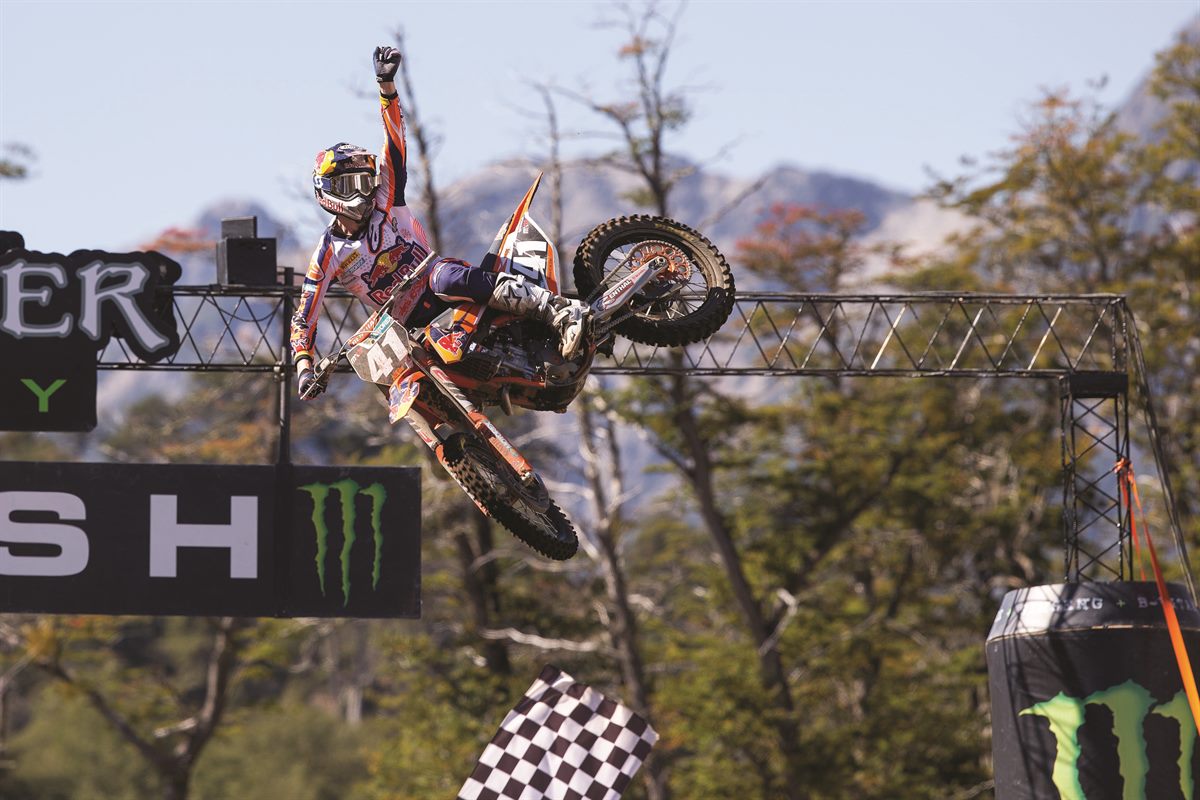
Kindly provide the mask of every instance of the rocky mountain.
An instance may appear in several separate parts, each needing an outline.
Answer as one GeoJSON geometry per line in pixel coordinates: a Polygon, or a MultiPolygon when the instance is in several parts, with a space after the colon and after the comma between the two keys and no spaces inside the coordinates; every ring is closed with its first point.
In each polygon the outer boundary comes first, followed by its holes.
{"type": "MultiPolygon", "coordinates": [[[[670,215],[704,232],[736,265],[738,239],[751,235],[768,210],[776,204],[810,205],[828,209],[857,209],[866,216],[868,238],[902,241],[922,251],[937,246],[948,232],[960,225],[957,215],[864,179],[782,165],[751,179],[698,170],[681,180],[672,193],[670,215]]],[[[477,264],[537,172],[527,164],[497,163],[442,189],[443,217],[442,252],[477,264]]],[[[639,185],[637,178],[620,170],[578,162],[565,166],[563,181],[563,258],[570,259],[576,246],[590,229],[611,217],[648,212],[628,198],[639,185]]],[[[280,264],[302,270],[327,218],[322,211],[297,221],[280,221],[261,203],[245,200],[227,200],[202,210],[189,228],[205,240],[219,239],[222,218],[256,216],[259,236],[276,238],[280,264]]],[[[203,285],[215,282],[215,263],[212,252],[203,251],[177,257],[184,269],[180,285],[203,285]]],[[[552,190],[545,178],[534,206],[534,216],[549,230],[552,190]]],[[[412,201],[420,216],[422,202],[412,201]]]]}
{"type": "MultiPolygon", "coordinates": [[[[1116,111],[1117,123],[1121,129],[1147,141],[1157,141],[1160,137],[1158,128],[1167,116],[1167,107],[1163,100],[1154,96],[1150,89],[1150,76],[1149,72],[1116,111]]],[[[1178,36],[1192,42],[1200,41],[1200,14],[1178,32],[1178,36]]]]}
{"type": "MultiPolygon", "coordinates": [[[[906,234],[915,243],[931,246],[940,241],[950,216],[924,206],[910,197],[865,180],[818,171],[812,173],[793,166],[780,166],[753,180],[697,170],[682,180],[672,191],[670,215],[702,231],[734,262],[739,238],[750,236],[770,206],[780,203],[814,205],[829,209],[853,208],[864,212],[870,231],[886,230],[906,234]],[[898,229],[914,225],[906,232],[898,229]]],[[[537,171],[528,165],[494,165],[445,189],[445,250],[476,262],[486,250],[498,228],[522,196],[537,171]]],[[[563,258],[570,258],[574,248],[591,228],[612,217],[647,212],[631,203],[628,195],[640,185],[635,177],[615,169],[575,163],[563,170],[563,258]]],[[[533,213],[545,227],[549,223],[550,188],[543,183],[533,213]]]]}
{"type": "MultiPolygon", "coordinates": [[[[1162,137],[1161,127],[1167,118],[1169,109],[1166,102],[1152,93],[1149,74],[1138,85],[1127,100],[1116,110],[1116,122],[1120,129],[1145,141],[1156,142],[1162,137]]],[[[1173,163],[1168,173],[1173,180],[1200,182],[1200,161],[1173,163]]],[[[1139,209],[1134,213],[1133,224],[1139,230],[1151,230],[1165,223],[1163,216],[1149,209],[1139,209]]],[[[1200,42],[1200,14],[1179,32],[1178,36],[1190,42],[1200,42]]]]}

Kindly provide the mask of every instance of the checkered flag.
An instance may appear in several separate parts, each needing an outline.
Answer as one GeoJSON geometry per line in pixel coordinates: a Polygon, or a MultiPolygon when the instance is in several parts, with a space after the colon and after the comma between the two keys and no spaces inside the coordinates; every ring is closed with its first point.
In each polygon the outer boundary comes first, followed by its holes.
{"type": "Polygon", "coordinates": [[[547,665],[513,710],[508,713],[495,737],[486,747],[473,772],[458,794],[458,800],[618,800],[656,741],[659,735],[638,715],[554,667],[547,665]]]}

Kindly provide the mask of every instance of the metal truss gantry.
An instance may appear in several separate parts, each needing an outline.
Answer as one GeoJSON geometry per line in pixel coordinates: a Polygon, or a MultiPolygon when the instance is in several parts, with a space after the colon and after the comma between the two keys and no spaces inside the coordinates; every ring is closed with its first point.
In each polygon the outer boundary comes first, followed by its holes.
{"type": "MultiPolygon", "coordinates": [[[[742,293],[722,331],[670,358],[667,350],[619,340],[611,357],[599,357],[592,370],[597,375],[796,376],[927,378],[1023,378],[1055,382],[1060,400],[1063,471],[1065,581],[1128,579],[1133,577],[1129,516],[1111,468],[1130,453],[1128,402],[1132,321],[1123,297],[1113,295],[1022,295],[934,293],[885,295],[742,293]]],[[[173,305],[182,340],[178,353],[165,363],[144,364],[115,338],[99,357],[99,369],[271,373],[279,380],[281,454],[290,446],[291,365],[287,347],[287,327],[299,291],[285,278],[286,287],[185,286],[173,289],[173,305]]],[[[318,333],[318,350],[331,353],[366,319],[362,306],[347,293],[330,292],[318,333]]],[[[1166,482],[1165,467],[1159,463],[1160,477],[1166,482]]]]}

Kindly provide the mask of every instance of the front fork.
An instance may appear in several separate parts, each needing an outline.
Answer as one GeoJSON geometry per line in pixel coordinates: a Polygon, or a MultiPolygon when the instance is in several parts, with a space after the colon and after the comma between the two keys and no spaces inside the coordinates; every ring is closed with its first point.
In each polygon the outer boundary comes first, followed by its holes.
{"type": "MultiPolygon", "coordinates": [[[[532,466],[490,421],[487,417],[470,402],[459,388],[440,367],[431,364],[425,366],[426,374],[437,390],[441,391],[459,410],[463,418],[474,430],[513,470],[522,484],[530,488],[537,483],[537,476],[532,466]]],[[[434,426],[416,408],[410,408],[404,417],[423,441],[441,458],[440,449],[443,443],[434,426]]]]}
{"type": "Polygon", "coordinates": [[[446,462],[443,442],[436,432],[434,427],[422,412],[413,407],[403,416],[419,437],[433,452],[438,462],[456,482],[463,488],[467,495],[485,517],[492,517],[491,513],[486,506],[477,499],[457,477],[446,462]]]}
{"type": "Polygon", "coordinates": [[[440,439],[435,432],[433,427],[423,414],[414,408],[410,408],[404,417],[422,441],[440,457],[439,449],[442,443],[440,439]]]}
{"type": "MultiPolygon", "coordinates": [[[[618,313],[628,302],[635,295],[649,283],[670,268],[670,262],[664,256],[657,256],[639,267],[606,291],[591,303],[594,322],[598,333],[607,332],[607,327],[601,325],[618,313]]],[[[627,258],[612,271],[616,272],[621,269],[628,260],[627,258]]]]}

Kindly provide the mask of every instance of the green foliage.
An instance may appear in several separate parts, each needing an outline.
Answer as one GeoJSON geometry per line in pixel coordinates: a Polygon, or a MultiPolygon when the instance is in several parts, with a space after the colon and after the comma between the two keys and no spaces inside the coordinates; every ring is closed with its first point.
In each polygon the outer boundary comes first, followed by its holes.
{"type": "MultiPolygon", "coordinates": [[[[703,431],[723,431],[708,443],[719,472],[719,504],[729,514],[743,566],[763,606],[772,608],[782,656],[788,668],[802,735],[798,768],[812,797],[942,797],[947,786],[970,787],[987,780],[979,705],[987,690],[979,637],[990,621],[999,585],[1040,581],[1049,574],[1061,536],[1057,509],[1037,498],[1058,495],[1057,437],[1035,440],[1057,424],[1055,407],[1027,394],[1003,398],[991,392],[933,383],[887,384],[867,379],[824,385],[808,381],[774,400],[748,406],[706,393],[690,399],[703,431]]],[[[753,644],[747,640],[722,573],[707,559],[676,505],[676,522],[647,526],[633,560],[635,573],[665,615],[645,633],[671,642],[665,652],[653,647],[655,659],[680,666],[658,682],[657,708],[665,733],[660,748],[671,754],[672,788],[682,796],[729,797],[735,784],[748,796],[782,797],[779,742],[770,722],[782,713],[758,680],[753,644]]]]}
{"type": "Polygon", "coordinates": [[[496,711],[511,706],[520,690],[482,672],[459,652],[443,650],[426,637],[417,636],[393,643],[392,655],[398,662],[392,672],[392,684],[383,702],[388,718],[383,737],[377,742],[368,765],[367,797],[376,800],[431,800],[454,795],[473,768],[474,762],[504,716],[496,711]]]}
{"type": "Polygon", "coordinates": [[[775,203],[756,227],[755,234],[739,241],[738,249],[746,268],[790,290],[806,292],[835,292],[845,289],[845,282],[863,269],[869,250],[857,241],[866,229],[866,216],[858,210],[823,210],[808,206],[775,203]]]}
{"type": "Polygon", "coordinates": [[[275,383],[268,377],[250,377],[211,373],[180,378],[188,382],[186,394],[176,403],[152,394],[128,408],[124,424],[105,440],[103,448],[113,460],[182,463],[265,463],[273,461],[277,435],[275,383]]]}
{"type": "Polygon", "coordinates": [[[98,717],[78,693],[50,685],[41,689],[33,699],[32,721],[11,739],[11,754],[15,766],[11,774],[0,782],[3,797],[19,800],[147,800],[161,796],[156,777],[146,763],[136,756],[135,751],[98,717]]]}
{"type": "MultiPolygon", "coordinates": [[[[1182,33],[1172,46],[1156,56],[1156,67],[1152,76],[1150,88],[1153,96],[1168,106],[1168,113],[1160,128],[1161,138],[1155,145],[1172,161],[1190,162],[1193,166],[1200,161],[1200,95],[1200,40],[1182,33]]],[[[1184,182],[1178,187],[1184,191],[1196,191],[1196,184],[1184,182]]]]}
{"type": "MultiPolygon", "coordinates": [[[[1074,99],[1064,92],[1051,92],[1040,102],[1011,150],[1000,154],[983,173],[941,183],[934,193],[946,204],[979,221],[979,227],[963,239],[951,264],[959,272],[973,270],[1002,286],[1045,292],[1114,292],[1127,296],[1145,354],[1147,373],[1142,376],[1154,402],[1176,476],[1179,508],[1190,521],[1186,534],[1190,548],[1200,542],[1200,524],[1194,518],[1200,507],[1200,341],[1200,179],[1200,150],[1196,123],[1200,116],[1200,44],[1183,38],[1161,54],[1149,86],[1163,105],[1163,117],[1150,139],[1138,138],[1117,128],[1117,118],[1086,99],[1074,99]]],[[[1143,429],[1138,430],[1141,451],[1149,452],[1143,429]]]]}
{"type": "Polygon", "coordinates": [[[17,432],[2,432],[0,436],[0,453],[3,453],[5,460],[22,461],[70,461],[75,460],[70,453],[50,436],[43,433],[17,432]]]}
{"type": "Polygon", "coordinates": [[[264,709],[254,714],[244,714],[236,721],[223,727],[203,756],[198,768],[191,796],[196,800],[224,800],[228,798],[287,798],[291,800],[354,800],[365,796],[353,788],[362,781],[367,768],[367,752],[376,740],[376,725],[350,726],[325,711],[303,704],[287,704],[264,709]]]}
{"type": "Polygon", "coordinates": [[[978,246],[962,254],[1016,289],[1071,290],[1106,291],[1114,279],[1143,262],[1146,254],[1128,237],[1129,212],[1144,202],[1145,184],[1132,168],[1136,140],[1117,129],[1115,117],[1088,101],[1075,99],[1064,92],[1050,92],[1035,106],[1033,119],[1026,125],[1013,148],[999,155],[995,172],[939,184],[934,194],[981,223],[972,235],[978,246]]]}
{"type": "Polygon", "coordinates": [[[659,726],[662,738],[656,747],[671,754],[672,788],[679,797],[776,797],[779,784],[772,743],[775,734],[769,722],[771,701],[756,681],[748,680],[757,670],[753,652],[741,641],[728,641],[716,634],[695,633],[677,640],[664,656],[681,668],[659,682],[657,700],[662,709],[659,726]]]}

